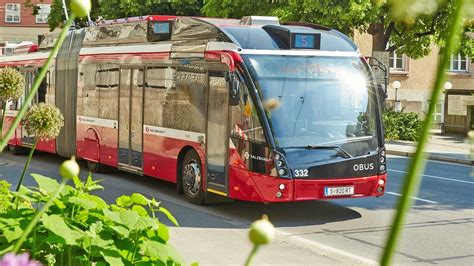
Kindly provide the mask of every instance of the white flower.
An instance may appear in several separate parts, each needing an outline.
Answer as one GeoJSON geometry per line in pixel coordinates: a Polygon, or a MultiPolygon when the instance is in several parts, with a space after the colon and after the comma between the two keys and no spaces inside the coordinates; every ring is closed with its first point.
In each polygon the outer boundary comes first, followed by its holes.
{"type": "Polygon", "coordinates": [[[5,101],[16,100],[22,96],[25,85],[25,79],[23,75],[18,71],[12,68],[6,67],[1,69],[0,70],[0,100],[5,101]]]}

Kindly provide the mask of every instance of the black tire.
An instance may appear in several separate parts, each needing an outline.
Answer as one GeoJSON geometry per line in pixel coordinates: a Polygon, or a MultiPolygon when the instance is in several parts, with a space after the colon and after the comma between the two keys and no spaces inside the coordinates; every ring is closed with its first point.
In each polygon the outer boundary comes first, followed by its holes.
{"type": "Polygon", "coordinates": [[[100,173],[102,170],[102,165],[98,162],[87,161],[89,160],[85,161],[87,162],[87,167],[90,172],[95,173],[100,173]]]}
{"type": "Polygon", "coordinates": [[[13,155],[24,155],[28,153],[29,149],[24,147],[14,145],[10,145],[9,143],[8,148],[9,152],[13,155]]]}
{"type": "Polygon", "coordinates": [[[193,150],[189,150],[184,157],[181,163],[181,183],[186,200],[194,204],[201,205],[205,203],[204,196],[203,186],[202,181],[202,166],[201,161],[197,153],[193,150]]]}

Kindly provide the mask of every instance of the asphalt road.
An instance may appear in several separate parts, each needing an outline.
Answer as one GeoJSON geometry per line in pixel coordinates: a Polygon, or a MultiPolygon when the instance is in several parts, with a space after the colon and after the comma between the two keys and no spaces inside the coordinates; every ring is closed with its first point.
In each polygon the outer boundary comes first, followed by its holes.
{"type": "MultiPolygon", "coordinates": [[[[180,223],[181,227],[172,229],[172,243],[183,255],[188,262],[198,261],[202,264],[242,264],[250,248],[246,236],[246,229],[252,221],[259,218],[263,214],[267,214],[278,230],[278,239],[272,246],[266,247],[257,255],[256,264],[305,264],[309,265],[346,264],[369,264],[378,261],[388,233],[401,188],[402,181],[409,161],[408,157],[388,157],[388,183],[386,193],[383,197],[274,204],[266,204],[237,201],[206,206],[197,206],[187,203],[182,196],[177,195],[175,185],[148,177],[142,177],[110,169],[104,174],[96,174],[95,178],[100,179],[105,178],[102,184],[106,189],[99,194],[112,203],[117,196],[139,192],[158,199],[173,213],[180,223]]],[[[428,161],[419,193],[407,218],[394,263],[402,265],[410,264],[425,265],[433,264],[446,265],[474,265],[474,180],[470,175],[472,170],[470,166],[428,161]]],[[[0,177],[7,180],[15,185],[26,157],[2,153],[0,157],[0,177]]],[[[56,177],[59,164],[63,159],[57,156],[46,154],[36,154],[32,163],[30,171],[56,177]]],[[[25,180],[26,185],[33,185],[34,181],[28,176],[25,180]]]]}

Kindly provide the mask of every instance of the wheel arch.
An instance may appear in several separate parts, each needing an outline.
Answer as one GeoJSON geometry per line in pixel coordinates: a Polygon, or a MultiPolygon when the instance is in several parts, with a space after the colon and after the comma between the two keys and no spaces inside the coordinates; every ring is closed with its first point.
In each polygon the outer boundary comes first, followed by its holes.
{"type": "Polygon", "coordinates": [[[100,163],[100,137],[99,133],[95,128],[91,127],[89,127],[85,132],[83,146],[82,157],[87,160],[100,163]]]}

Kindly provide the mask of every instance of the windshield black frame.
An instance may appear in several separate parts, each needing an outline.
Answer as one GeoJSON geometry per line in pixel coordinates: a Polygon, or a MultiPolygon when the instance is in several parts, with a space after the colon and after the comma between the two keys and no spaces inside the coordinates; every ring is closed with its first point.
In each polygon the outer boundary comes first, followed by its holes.
{"type": "MultiPolygon", "coordinates": [[[[276,147],[283,149],[299,147],[304,148],[308,146],[339,146],[358,141],[357,138],[364,140],[371,135],[370,146],[370,150],[373,151],[379,147],[383,146],[383,137],[380,113],[380,106],[379,97],[374,78],[367,63],[360,57],[353,56],[349,57],[345,56],[285,55],[276,54],[268,55],[261,55],[243,54],[242,57],[244,59],[245,67],[252,79],[259,98],[261,99],[265,114],[263,119],[268,121],[266,121],[276,147]],[[363,134],[358,131],[354,131],[353,140],[349,138],[344,138],[324,141],[307,141],[286,143],[282,145],[278,130],[275,127],[271,114],[268,107],[268,95],[265,95],[267,89],[261,86],[270,86],[262,81],[262,76],[257,75],[257,71],[250,60],[256,60],[257,58],[261,61],[270,58],[286,58],[309,59],[315,61],[309,65],[309,69],[301,65],[300,69],[296,69],[297,64],[293,64],[293,68],[289,69],[294,72],[290,77],[288,73],[270,73],[272,79],[280,79],[280,83],[293,79],[299,80],[304,79],[306,88],[309,78],[311,78],[310,82],[320,81],[326,79],[334,83],[333,71],[325,64],[317,63],[313,63],[326,60],[340,60],[342,63],[345,60],[352,63],[348,68],[350,72],[355,73],[364,78],[364,85],[361,96],[366,97],[367,110],[360,113],[360,116],[365,115],[369,118],[366,119],[357,117],[358,121],[346,121],[349,127],[355,128],[368,127],[370,134],[363,134]],[[326,69],[316,69],[323,72],[318,76],[307,77],[307,72],[314,75],[314,67],[322,68],[326,67],[326,69]],[[371,125],[361,125],[361,121],[366,123],[371,125]],[[303,72],[305,76],[301,76],[303,72]]],[[[303,106],[304,101],[311,102],[309,96],[305,94],[301,97],[303,106]]],[[[280,97],[285,94],[285,86],[284,84],[278,93],[280,97]]],[[[334,87],[340,86],[339,90],[346,89],[339,85],[330,84],[334,87]]],[[[323,127],[328,125],[321,124],[319,126],[323,127]]],[[[295,138],[295,134],[293,134],[290,138],[295,138]]],[[[308,90],[305,88],[304,93],[308,90]]],[[[354,154],[357,156],[361,154],[354,154]]]]}

